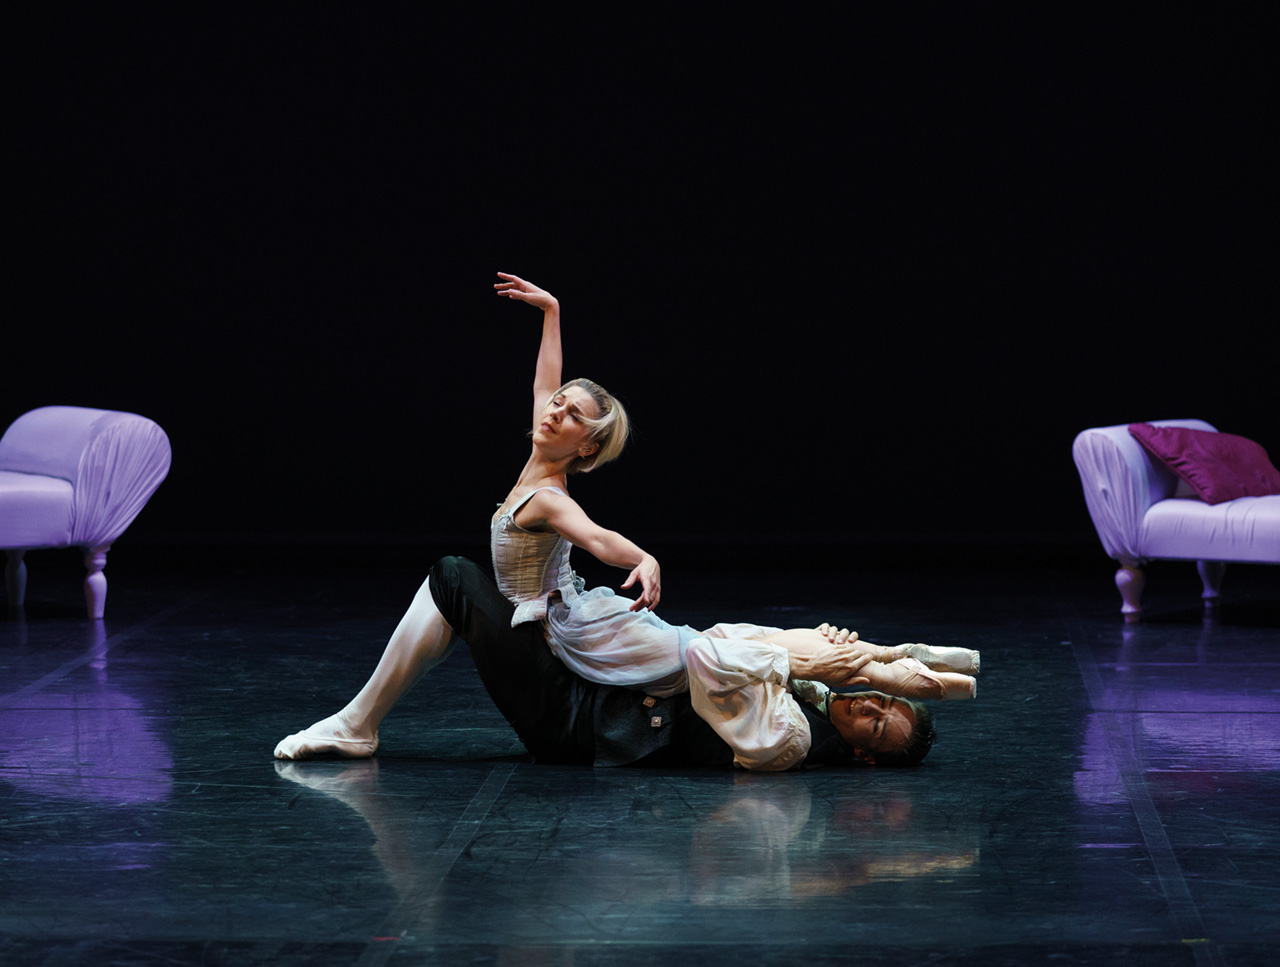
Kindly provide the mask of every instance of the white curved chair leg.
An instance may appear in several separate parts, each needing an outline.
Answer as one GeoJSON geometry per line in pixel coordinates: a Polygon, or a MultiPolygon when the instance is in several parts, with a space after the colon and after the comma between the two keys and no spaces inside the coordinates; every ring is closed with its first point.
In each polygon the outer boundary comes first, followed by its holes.
{"type": "Polygon", "coordinates": [[[103,572],[110,545],[87,550],[84,558],[87,574],[84,583],[86,605],[89,618],[101,619],[104,615],[107,586],[107,581],[103,572]]]}
{"type": "Polygon", "coordinates": [[[24,561],[25,549],[12,549],[7,551],[7,561],[5,571],[5,581],[8,603],[10,608],[19,608],[23,606],[25,599],[27,572],[24,561]]]}
{"type": "Polygon", "coordinates": [[[1124,565],[1115,573],[1115,583],[1121,594],[1123,600],[1122,613],[1126,622],[1136,622],[1140,620],[1141,614],[1140,598],[1145,585],[1145,576],[1139,567],[1124,565]]]}
{"type": "Polygon", "coordinates": [[[1201,578],[1203,586],[1202,597],[1206,612],[1211,613],[1216,612],[1219,602],[1219,591],[1225,571],[1225,563],[1218,561],[1208,561],[1202,560],[1197,562],[1197,570],[1201,578]]]}

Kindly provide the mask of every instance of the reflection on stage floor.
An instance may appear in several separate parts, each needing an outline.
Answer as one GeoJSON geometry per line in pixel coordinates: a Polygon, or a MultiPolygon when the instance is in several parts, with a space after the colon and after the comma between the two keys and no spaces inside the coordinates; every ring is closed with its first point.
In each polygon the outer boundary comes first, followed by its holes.
{"type": "Polygon", "coordinates": [[[5,964],[681,964],[730,957],[761,965],[885,962],[944,964],[1270,964],[1280,940],[1280,570],[1237,567],[1228,574],[1221,614],[1208,621],[1199,613],[1194,568],[1154,565],[1143,624],[1124,625],[1106,562],[1084,554],[1078,566],[1013,566],[955,555],[927,567],[901,560],[821,572],[672,569],[663,584],[666,617],[700,625],[730,617],[794,626],[836,618],[877,641],[927,641],[982,649],[979,700],[936,706],[940,741],[920,769],[820,769],[776,776],[696,770],[598,769],[534,765],[481,688],[463,648],[421,683],[383,725],[380,753],[369,761],[275,762],[276,740],[341,706],[364,680],[426,568],[374,560],[335,568],[139,569],[113,587],[105,621],[85,621],[71,581],[31,584],[27,608],[0,621],[0,957],[5,964]]]}

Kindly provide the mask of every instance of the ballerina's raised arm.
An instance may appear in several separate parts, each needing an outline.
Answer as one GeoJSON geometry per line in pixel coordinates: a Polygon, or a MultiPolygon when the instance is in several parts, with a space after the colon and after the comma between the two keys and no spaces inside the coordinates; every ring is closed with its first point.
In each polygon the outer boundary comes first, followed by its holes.
{"type": "Polygon", "coordinates": [[[622,405],[595,382],[578,378],[562,385],[562,357],[559,302],[552,294],[517,276],[499,272],[502,282],[493,285],[497,295],[527,303],[543,310],[542,335],[535,372],[533,392],[532,452],[507,503],[521,502],[515,521],[523,530],[551,530],[608,565],[631,570],[621,588],[628,589],[639,583],[642,595],[631,605],[632,610],[657,607],[661,594],[660,568],[656,559],[623,535],[597,525],[567,493],[567,475],[589,471],[617,457],[625,442],[629,425],[622,405]],[[531,491],[536,491],[526,502],[522,499],[531,491]]]}
{"type": "Polygon", "coordinates": [[[535,285],[512,274],[498,272],[498,276],[505,281],[494,284],[495,291],[500,296],[524,302],[543,310],[543,326],[533,388],[533,428],[538,427],[542,410],[553,393],[562,385],[562,356],[560,326],[560,307],[557,299],[549,293],[535,285]]]}

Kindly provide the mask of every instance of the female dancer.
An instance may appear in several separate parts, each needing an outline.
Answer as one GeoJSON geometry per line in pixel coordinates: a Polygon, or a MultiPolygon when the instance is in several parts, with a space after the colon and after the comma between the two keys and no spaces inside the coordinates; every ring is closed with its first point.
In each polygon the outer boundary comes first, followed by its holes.
{"type": "MultiPolygon", "coordinates": [[[[582,379],[561,385],[560,304],[551,294],[514,275],[499,272],[497,295],[527,303],[543,310],[542,338],[535,372],[532,452],[516,483],[492,520],[491,547],[499,589],[517,606],[512,626],[528,620],[543,620],[552,650],[573,670],[588,680],[628,686],[661,697],[686,690],[685,649],[701,631],[669,625],[652,614],[661,597],[660,567],[654,557],[623,536],[595,524],[568,494],[567,476],[597,468],[621,454],[629,424],[621,405],[598,385],[582,379]],[[641,583],[642,594],[633,602],[601,587],[586,592],[567,564],[571,546],[581,547],[606,564],[631,569],[622,589],[641,583]]],[[[971,677],[949,671],[977,671],[977,654],[966,649],[933,649],[915,644],[886,648],[858,640],[846,630],[797,629],[752,637],[784,648],[792,654],[809,656],[830,642],[846,643],[874,660],[859,673],[876,689],[909,698],[971,698],[976,685],[971,677]]]]}
{"type": "MultiPolygon", "coordinates": [[[[978,672],[978,652],[913,644],[885,647],[858,640],[857,634],[825,624],[820,629],[768,629],[753,625],[718,625],[708,633],[664,622],[653,613],[662,593],[658,560],[622,535],[597,525],[568,494],[568,475],[590,471],[618,457],[625,443],[629,425],[623,406],[594,382],[580,379],[561,385],[560,304],[551,294],[514,275],[499,272],[497,295],[530,304],[543,310],[542,335],[535,375],[531,453],[519,478],[491,520],[491,546],[498,587],[515,606],[511,626],[540,620],[551,649],[571,670],[592,681],[629,687],[662,698],[687,690],[686,651],[691,641],[705,637],[766,643],[785,650],[796,667],[816,667],[835,645],[845,655],[871,660],[856,663],[856,674],[832,685],[863,685],[905,698],[969,698],[977,685],[965,672],[978,672]],[[582,581],[569,569],[569,551],[576,544],[607,564],[630,569],[623,590],[640,583],[641,594],[634,602],[603,587],[584,592],[582,581]]],[[[374,754],[379,723],[395,703],[424,673],[448,655],[453,637],[424,582],[366,685],[343,710],[280,742],[276,758],[307,758],[324,752],[359,758],[374,754]]]]}

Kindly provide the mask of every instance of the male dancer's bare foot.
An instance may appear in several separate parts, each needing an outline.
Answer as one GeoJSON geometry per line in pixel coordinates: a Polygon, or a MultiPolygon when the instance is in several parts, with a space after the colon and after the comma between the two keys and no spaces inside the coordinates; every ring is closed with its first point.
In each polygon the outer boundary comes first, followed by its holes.
{"type": "Polygon", "coordinates": [[[361,734],[350,725],[342,711],[312,725],[303,731],[288,736],[277,745],[274,752],[275,758],[286,760],[298,760],[309,759],[322,755],[332,755],[344,758],[370,758],[378,747],[378,734],[375,730],[371,736],[361,734]]]}
{"type": "Polygon", "coordinates": [[[978,675],[980,670],[980,652],[964,648],[954,647],[935,646],[919,643],[906,643],[884,648],[884,657],[878,660],[889,662],[905,658],[913,658],[935,671],[960,673],[966,675],[978,675]]]}

